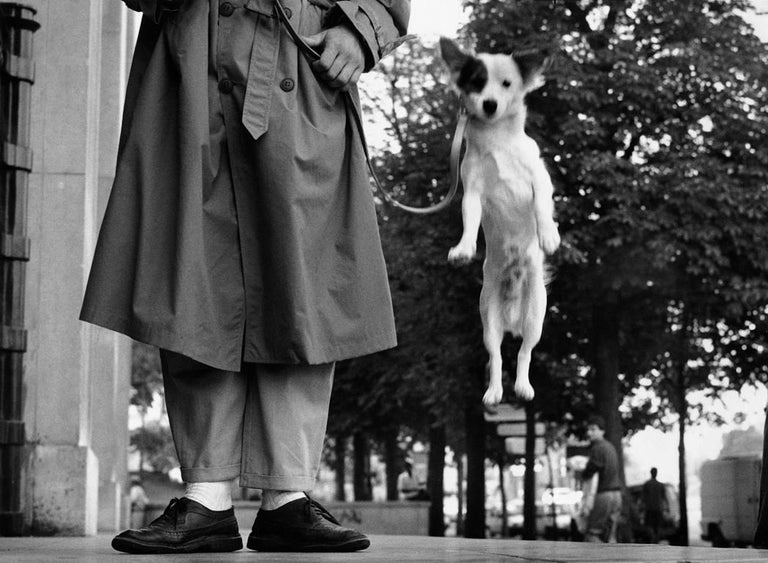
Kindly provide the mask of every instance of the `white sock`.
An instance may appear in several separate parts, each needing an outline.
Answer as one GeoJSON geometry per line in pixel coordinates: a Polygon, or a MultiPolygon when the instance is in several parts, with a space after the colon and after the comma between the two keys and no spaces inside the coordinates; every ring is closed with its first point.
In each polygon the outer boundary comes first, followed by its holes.
{"type": "Polygon", "coordinates": [[[205,482],[187,483],[186,488],[185,497],[201,504],[210,510],[219,511],[228,509],[232,507],[231,488],[231,481],[220,481],[216,482],[205,482]]]}
{"type": "Polygon", "coordinates": [[[274,510],[292,501],[306,497],[305,493],[301,491],[273,490],[264,489],[262,492],[261,508],[265,510],[274,510]]]}

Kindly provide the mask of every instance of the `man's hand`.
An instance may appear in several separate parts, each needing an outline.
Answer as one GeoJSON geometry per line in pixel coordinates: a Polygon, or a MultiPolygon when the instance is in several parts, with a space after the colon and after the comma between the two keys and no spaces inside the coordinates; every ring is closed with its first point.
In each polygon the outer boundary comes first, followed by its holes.
{"type": "Polygon", "coordinates": [[[313,69],[322,80],[326,82],[333,88],[344,90],[355,84],[359,79],[364,69],[365,57],[359,40],[355,33],[347,27],[342,25],[333,27],[311,36],[304,38],[308,45],[312,47],[320,53],[321,58],[312,64],[313,69]]]}

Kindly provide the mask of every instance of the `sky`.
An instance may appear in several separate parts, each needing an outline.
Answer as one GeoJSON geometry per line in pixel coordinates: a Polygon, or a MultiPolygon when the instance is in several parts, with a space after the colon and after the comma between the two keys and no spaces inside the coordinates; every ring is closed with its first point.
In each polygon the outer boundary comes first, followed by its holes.
{"type": "Polygon", "coordinates": [[[426,41],[434,41],[441,35],[449,37],[455,37],[457,28],[464,22],[463,11],[461,7],[461,0],[412,0],[411,7],[411,17],[409,32],[421,36],[426,41]]]}
{"type": "Polygon", "coordinates": [[[745,18],[748,22],[752,24],[755,29],[756,35],[761,38],[761,41],[768,42],[768,0],[753,0],[753,5],[755,8],[755,12],[746,15],[745,18]]]}

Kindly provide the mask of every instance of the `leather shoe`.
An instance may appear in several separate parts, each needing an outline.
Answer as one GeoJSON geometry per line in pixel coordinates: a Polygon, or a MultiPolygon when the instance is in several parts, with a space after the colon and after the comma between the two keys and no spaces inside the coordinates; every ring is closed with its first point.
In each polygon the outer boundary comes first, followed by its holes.
{"type": "Polygon", "coordinates": [[[170,502],[163,514],[153,521],[146,527],[136,530],[127,530],[114,538],[111,545],[115,550],[135,554],[182,553],[207,552],[228,552],[242,549],[242,540],[233,507],[222,511],[212,511],[196,501],[185,498],[178,499],[174,498],[170,502]]]}
{"type": "Polygon", "coordinates": [[[259,510],[247,542],[247,548],[258,551],[305,552],[348,552],[366,549],[371,543],[363,533],[342,526],[328,511],[310,497],[292,501],[275,510],[259,510]]]}

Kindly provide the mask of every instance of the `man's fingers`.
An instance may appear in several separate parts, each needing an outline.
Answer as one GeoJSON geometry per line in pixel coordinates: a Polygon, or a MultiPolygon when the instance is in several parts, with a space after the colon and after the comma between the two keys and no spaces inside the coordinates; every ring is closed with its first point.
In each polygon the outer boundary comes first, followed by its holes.
{"type": "Polygon", "coordinates": [[[338,58],[338,51],[327,45],[320,58],[313,63],[313,67],[316,72],[324,76],[330,74],[332,69],[338,58]]]}
{"type": "Polygon", "coordinates": [[[362,67],[350,67],[350,73],[348,78],[346,78],[345,83],[339,88],[346,89],[353,85],[357,83],[361,76],[363,71],[362,67]]]}
{"type": "Polygon", "coordinates": [[[336,27],[305,38],[306,43],[320,52],[320,58],[311,65],[313,69],[320,79],[326,82],[333,88],[344,89],[357,82],[363,71],[364,58],[358,41],[352,32],[342,27],[336,27]]]}
{"type": "Polygon", "coordinates": [[[314,70],[322,80],[334,88],[343,88],[348,84],[354,73],[355,68],[346,61],[343,56],[338,55],[331,62],[329,56],[327,61],[322,59],[314,63],[314,70]]]}
{"type": "MultiPolygon", "coordinates": [[[[350,82],[354,72],[354,68],[349,65],[346,65],[341,67],[338,73],[332,78],[330,83],[332,87],[339,89],[347,87],[350,82]]],[[[329,78],[333,71],[332,68],[329,76],[329,78]]]]}
{"type": "Polygon", "coordinates": [[[322,31],[318,33],[310,36],[303,37],[304,41],[312,48],[318,48],[323,44],[327,31],[322,31]]]}
{"type": "Polygon", "coordinates": [[[338,89],[346,89],[357,83],[362,73],[362,68],[349,63],[344,64],[340,62],[340,58],[337,58],[335,63],[324,76],[324,80],[328,82],[331,87],[338,89]]]}
{"type": "Polygon", "coordinates": [[[358,68],[352,72],[351,77],[343,85],[339,86],[339,89],[346,90],[358,82],[362,73],[362,69],[358,68]]]}

